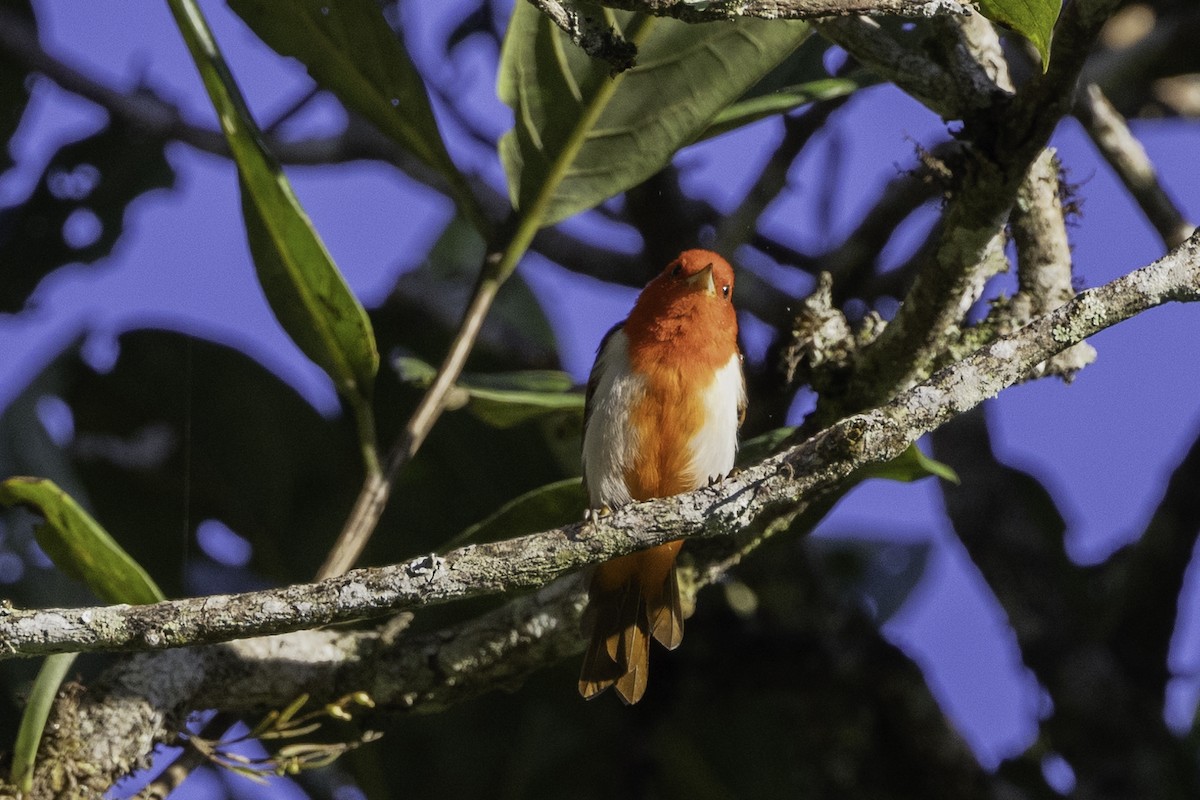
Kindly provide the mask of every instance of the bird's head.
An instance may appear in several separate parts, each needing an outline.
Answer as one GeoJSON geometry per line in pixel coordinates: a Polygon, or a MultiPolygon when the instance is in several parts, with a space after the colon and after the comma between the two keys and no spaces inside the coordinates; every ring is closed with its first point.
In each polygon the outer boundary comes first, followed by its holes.
{"type": "Polygon", "coordinates": [[[735,340],[737,328],[736,316],[732,303],[734,280],[733,268],[722,256],[707,250],[694,249],[683,252],[642,290],[627,323],[626,331],[643,331],[657,338],[664,336],[689,335],[700,333],[735,340]]]}

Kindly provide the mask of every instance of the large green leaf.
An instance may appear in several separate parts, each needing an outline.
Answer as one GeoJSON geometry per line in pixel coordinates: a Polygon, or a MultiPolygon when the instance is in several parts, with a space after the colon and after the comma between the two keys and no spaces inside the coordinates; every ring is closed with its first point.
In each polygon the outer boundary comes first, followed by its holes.
{"type": "Polygon", "coordinates": [[[372,122],[380,130],[443,175],[459,203],[460,211],[478,227],[483,221],[472,194],[444,146],[423,82],[404,48],[401,38],[389,27],[378,4],[372,0],[271,0],[231,0],[230,7],[275,51],[299,60],[318,84],[334,93],[346,106],[372,122]]]}
{"type": "Polygon", "coordinates": [[[614,76],[605,63],[590,59],[530,3],[517,2],[504,44],[498,82],[499,96],[514,109],[516,125],[501,141],[500,150],[513,202],[525,218],[537,218],[542,226],[552,224],[634,186],[667,164],[677,149],[695,140],[720,110],[729,105],[803,41],[810,29],[804,22],[745,19],[722,24],[690,25],[675,20],[609,12],[609,21],[638,46],[638,66],[614,76]]]}
{"type": "Polygon", "coordinates": [[[169,0],[170,7],[196,64],[220,120],[241,176],[242,202],[249,239],[261,283],[272,308],[284,328],[305,354],[327,372],[341,393],[360,411],[366,406],[378,366],[378,355],[370,323],[308,219],[275,158],[266,150],[257,127],[194,0],[169,0]]]}
{"type": "Polygon", "coordinates": [[[36,532],[38,543],[53,562],[66,573],[87,584],[92,591],[105,602],[139,604],[159,602],[164,599],[164,595],[142,567],[81,507],[51,480],[27,477],[14,477],[0,483],[0,504],[8,506],[20,504],[34,508],[46,521],[36,532]]]}
{"type": "Polygon", "coordinates": [[[1048,67],[1053,29],[1062,7],[1062,0],[979,0],[979,6],[984,16],[993,21],[1009,27],[1029,40],[1039,52],[1044,70],[1048,67]]]}

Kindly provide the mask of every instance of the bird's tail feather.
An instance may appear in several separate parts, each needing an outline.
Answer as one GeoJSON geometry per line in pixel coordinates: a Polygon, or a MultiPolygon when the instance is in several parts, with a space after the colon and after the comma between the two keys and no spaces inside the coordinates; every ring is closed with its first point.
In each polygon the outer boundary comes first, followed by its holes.
{"type": "Polygon", "coordinates": [[[644,694],[648,679],[649,653],[651,636],[670,650],[680,645],[683,634],[683,618],[675,562],[680,543],[673,542],[657,548],[616,559],[597,567],[590,586],[588,607],[584,617],[584,628],[589,640],[580,675],[579,690],[588,700],[613,685],[623,701],[628,704],[636,703],[644,694]]]}

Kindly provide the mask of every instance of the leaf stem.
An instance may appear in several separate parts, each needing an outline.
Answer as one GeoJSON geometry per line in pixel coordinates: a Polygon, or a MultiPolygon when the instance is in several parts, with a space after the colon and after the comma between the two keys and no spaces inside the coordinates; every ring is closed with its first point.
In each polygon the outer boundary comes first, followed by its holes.
{"type": "Polygon", "coordinates": [[[16,740],[13,747],[11,774],[12,783],[21,791],[27,793],[32,790],[35,761],[45,725],[57,695],[58,689],[65,679],[78,653],[61,653],[48,656],[40,668],[29,696],[29,702],[22,716],[16,740]]]}

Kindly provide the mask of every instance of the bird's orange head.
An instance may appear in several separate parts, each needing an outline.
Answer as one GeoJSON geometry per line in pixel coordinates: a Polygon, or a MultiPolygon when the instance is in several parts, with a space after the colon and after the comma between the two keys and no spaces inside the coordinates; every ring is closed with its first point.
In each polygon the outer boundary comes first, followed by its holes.
{"type": "Polygon", "coordinates": [[[722,256],[707,250],[694,249],[683,252],[643,289],[624,327],[633,348],[671,343],[701,350],[712,349],[714,357],[727,359],[736,350],[737,322],[732,302],[734,281],[733,268],[722,256]]]}

